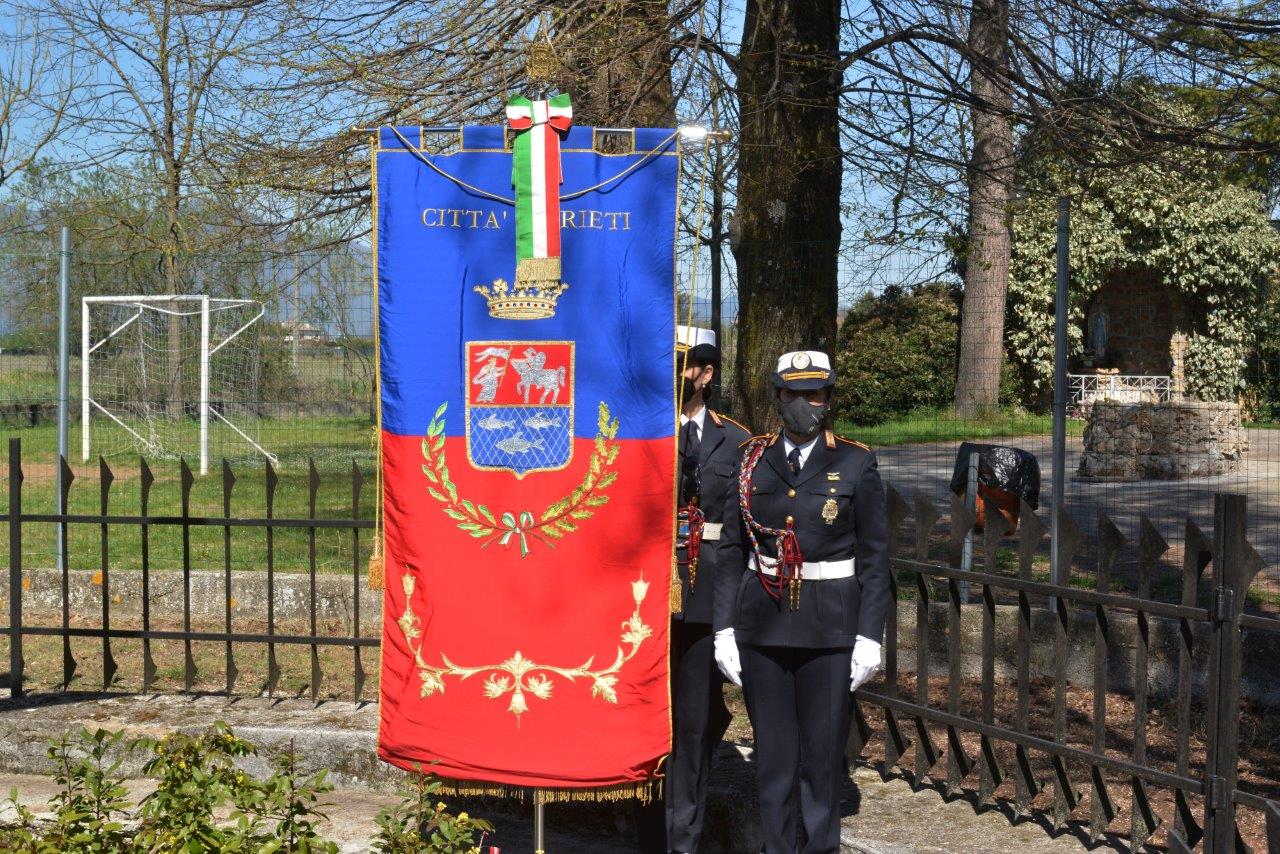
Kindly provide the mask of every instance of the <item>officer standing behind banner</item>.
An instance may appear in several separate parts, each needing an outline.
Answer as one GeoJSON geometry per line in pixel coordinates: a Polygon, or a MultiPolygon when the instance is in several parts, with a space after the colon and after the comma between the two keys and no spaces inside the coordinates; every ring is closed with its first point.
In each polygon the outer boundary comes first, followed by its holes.
{"type": "Polygon", "coordinates": [[[874,453],[865,445],[835,436],[829,427],[834,375],[828,355],[813,350],[782,355],[774,379],[784,429],[745,443],[737,494],[731,494],[732,519],[723,531],[726,549],[740,549],[736,564],[722,563],[723,576],[716,582],[715,661],[727,678],[741,685],[754,732],[763,831],[766,854],[838,852],[840,832],[839,793],[850,720],[850,694],[879,669],[885,613],[890,604],[887,529],[884,496],[874,453]]]}
{"type": "Polygon", "coordinates": [[[713,753],[731,719],[722,697],[722,680],[714,662],[712,627],[716,582],[720,574],[723,523],[729,494],[735,494],[741,444],[751,436],[746,428],[707,407],[705,398],[718,369],[719,356],[713,330],[682,326],[677,328],[677,358],[683,361],[680,425],[678,442],[677,563],[682,585],[682,611],[672,617],[670,663],[672,683],[673,742],[665,773],[665,816],[649,815],[641,820],[641,843],[646,851],[697,852],[704,822],[707,783],[713,753]]]}

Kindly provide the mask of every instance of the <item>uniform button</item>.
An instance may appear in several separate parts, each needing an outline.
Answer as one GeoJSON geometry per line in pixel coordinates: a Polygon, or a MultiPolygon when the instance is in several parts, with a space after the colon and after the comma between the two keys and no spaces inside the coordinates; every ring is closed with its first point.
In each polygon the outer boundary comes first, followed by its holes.
{"type": "Polygon", "coordinates": [[[834,494],[835,492],[836,494],[836,488],[832,487],[831,489],[830,487],[830,493],[834,494]]]}
{"type": "Polygon", "coordinates": [[[793,489],[789,489],[787,495],[788,493],[788,497],[793,498],[796,496],[796,491],[793,489]]]}
{"type": "Polygon", "coordinates": [[[791,516],[789,514],[786,518],[786,524],[791,525],[789,524],[793,524],[794,520],[795,519],[791,516]]]}

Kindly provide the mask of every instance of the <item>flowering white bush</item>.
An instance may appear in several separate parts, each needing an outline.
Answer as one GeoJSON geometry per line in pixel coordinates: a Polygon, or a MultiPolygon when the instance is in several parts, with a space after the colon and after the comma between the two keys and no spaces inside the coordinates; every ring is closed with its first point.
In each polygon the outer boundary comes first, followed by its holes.
{"type": "Polygon", "coordinates": [[[1006,353],[1035,390],[1042,393],[1052,387],[1055,272],[1056,197],[1072,197],[1069,296],[1069,354],[1081,352],[1084,314],[1091,297],[1115,271],[1145,269],[1182,294],[1192,322],[1184,367],[1188,393],[1206,400],[1234,400],[1244,385],[1244,364],[1254,340],[1254,328],[1267,282],[1280,266],[1280,236],[1268,221],[1260,194],[1226,182],[1208,154],[1186,152],[1175,169],[1167,158],[1093,172],[1086,185],[1066,163],[1041,163],[1034,174],[1023,179],[1028,193],[1012,212],[1013,248],[1009,287],[1006,353]]]}

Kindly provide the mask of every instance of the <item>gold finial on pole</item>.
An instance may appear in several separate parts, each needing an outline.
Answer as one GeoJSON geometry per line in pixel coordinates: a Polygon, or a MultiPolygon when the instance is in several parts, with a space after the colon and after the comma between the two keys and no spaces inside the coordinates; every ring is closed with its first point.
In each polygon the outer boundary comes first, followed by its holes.
{"type": "Polygon", "coordinates": [[[545,83],[552,81],[562,66],[551,41],[550,33],[551,29],[548,15],[544,13],[540,20],[537,32],[530,40],[526,62],[526,75],[529,81],[545,83]]]}

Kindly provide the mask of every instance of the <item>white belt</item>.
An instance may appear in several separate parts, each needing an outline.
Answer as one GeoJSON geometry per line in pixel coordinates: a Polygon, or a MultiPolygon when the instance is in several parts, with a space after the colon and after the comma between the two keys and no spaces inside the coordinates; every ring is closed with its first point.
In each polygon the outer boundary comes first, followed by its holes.
{"type": "MultiPolygon", "coordinates": [[[[855,558],[849,558],[844,560],[822,561],[807,561],[802,564],[800,575],[803,581],[816,581],[848,578],[855,576],[855,558]]],[[[759,571],[768,576],[777,576],[777,561],[770,561],[767,557],[759,571]]],[[[757,570],[755,556],[749,556],[748,565],[751,570],[757,570]]]]}

